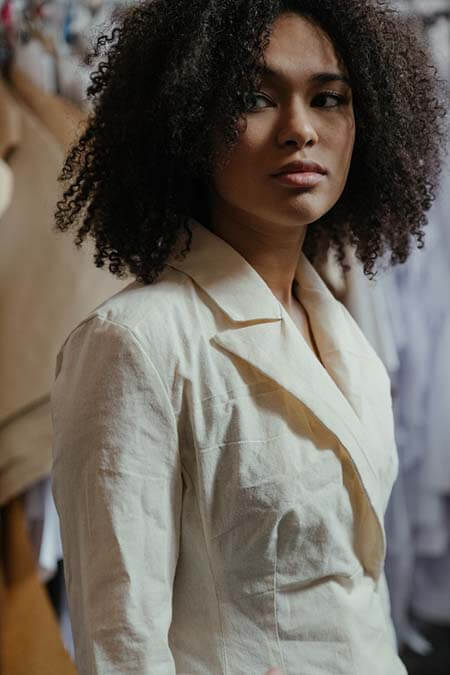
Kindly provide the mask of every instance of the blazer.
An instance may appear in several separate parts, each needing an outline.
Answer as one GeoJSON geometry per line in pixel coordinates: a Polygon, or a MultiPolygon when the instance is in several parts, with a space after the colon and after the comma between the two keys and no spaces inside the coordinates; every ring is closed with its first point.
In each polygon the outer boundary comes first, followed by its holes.
{"type": "Polygon", "coordinates": [[[335,299],[305,255],[300,253],[296,275],[298,296],[308,314],[322,360],[321,364],[265,281],[232,246],[193,219],[191,249],[182,261],[173,252],[157,281],[149,286],[136,281],[95,309],[70,333],[58,354],[52,400],[54,439],[53,494],[60,518],[67,587],[77,666],[81,675],[173,675],[255,675],[278,665],[286,675],[404,675],[406,671],[397,654],[383,567],[386,547],[383,516],[398,469],[389,378],[383,365],[344,306],[335,299]]]}

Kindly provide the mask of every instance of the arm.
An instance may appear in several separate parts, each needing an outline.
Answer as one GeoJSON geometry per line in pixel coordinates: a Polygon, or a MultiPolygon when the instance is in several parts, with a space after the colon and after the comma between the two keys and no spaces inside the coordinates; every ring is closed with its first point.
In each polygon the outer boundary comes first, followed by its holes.
{"type": "Polygon", "coordinates": [[[162,382],[152,362],[130,330],[100,317],[92,317],[76,328],[60,351],[52,396],[52,413],[54,432],[52,487],[60,522],[68,600],[74,639],[76,664],[83,675],[168,675],[175,673],[175,664],[167,641],[172,613],[172,588],[178,554],[182,485],[176,419],[162,382]]]}

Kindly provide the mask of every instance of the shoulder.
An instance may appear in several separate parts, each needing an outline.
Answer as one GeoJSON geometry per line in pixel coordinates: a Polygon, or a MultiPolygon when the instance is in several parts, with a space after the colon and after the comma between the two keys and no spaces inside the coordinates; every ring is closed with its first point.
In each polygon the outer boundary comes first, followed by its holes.
{"type": "Polygon", "coordinates": [[[187,277],[172,268],[166,266],[161,274],[153,284],[146,284],[136,281],[131,283],[119,292],[102,303],[87,316],[85,320],[95,317],[101,318],[125,327],[132,331],[139,331],[144,326],[156,326],[170,315],[182,311],[184,288],[187,277]]]}
{"type": "Polygon", "coordinates": [[[78,333],[94,323],[102,323],[110,327],[111,334],[118,333],[157,339],[161,337],[167,338],[171,317],[178,316],[186,311],[186,292],[185,288],[187,277],[170,267],[165,267],[159,278],[152,284],[146,284],[136,281],[132,282],[118,292],[101,303],[73,327],[61,346],[61,350],[72,337],[74,333],[78,333]]]}
{"type": "Polygon", "coordinates": [[[192,334],[191,326],[195,312],[192,307],[197,301],[196,292],[188,282],[189,277],[167,266],[152,285],[134,281],[114,295],[104,301],[74,326],[58,350],[55,375],[59,374],[63,359],[74,364],[81,364],[84,359],[95,371],[100,361],[108,360],[113,369],[138,367],[154,369],[165,379],[171,380],[170,372],[177,369],[177,360],[183,352],[183,343],[187,334],[192,334]]]}

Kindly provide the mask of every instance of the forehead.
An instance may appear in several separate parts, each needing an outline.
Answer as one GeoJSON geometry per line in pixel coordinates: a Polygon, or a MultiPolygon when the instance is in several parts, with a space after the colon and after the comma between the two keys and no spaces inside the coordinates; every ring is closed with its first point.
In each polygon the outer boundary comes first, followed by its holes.
{"type": "Polygon", "coordinates": [[[281,70],[285,76],[296,79],[310,76],[317,72],[330,70],[344,75],[348,75],[345,65],[337,53],[330,37],[316,24],[306,17],[291,13],[286,13],[279,16],[274,22],[269,44],[266,49],[264,55],[267,66],[272,67],[276,70],[281,70]]]}

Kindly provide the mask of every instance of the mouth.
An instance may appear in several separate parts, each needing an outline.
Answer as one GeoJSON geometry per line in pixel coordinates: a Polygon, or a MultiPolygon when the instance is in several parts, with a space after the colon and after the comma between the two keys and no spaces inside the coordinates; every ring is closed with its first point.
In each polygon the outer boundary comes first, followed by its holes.
{"type": "Polygon", "coordinates": [[[312,188],[319,184],[324,178],[327,173],[326,168],[320,164],[311,160],[299,159],[298,160],[287,163],[280,167],[272,176],[274,178],[283,185],[291,187],[295,187],[304,189],[308,188],[312,188]]]}
{"type": "Polygon", "coordinates": [[[320,184],[325,177],[325,174],[313,171],[300,171],[295,172],[283,173],[276,174],[272,177],[278,182],[291,187],[304,188],[311,188],[320,184]]]}

